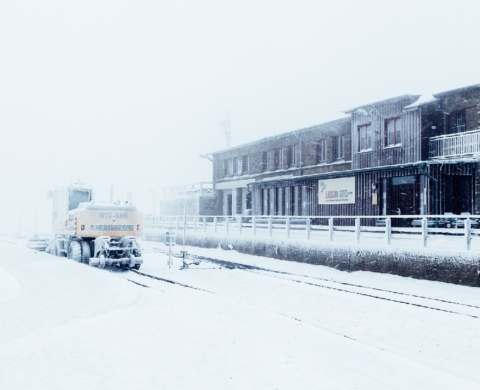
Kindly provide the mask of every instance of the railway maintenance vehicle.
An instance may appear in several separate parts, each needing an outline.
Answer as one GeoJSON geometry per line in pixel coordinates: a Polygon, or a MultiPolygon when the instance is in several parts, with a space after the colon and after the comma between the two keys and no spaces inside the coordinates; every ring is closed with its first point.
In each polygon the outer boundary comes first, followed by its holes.
{"type": "Polygon", "coordinates": [[[143,262],[140,243],[137,238],[143,234],[143,216],[129,200],[122,204],[118,201],[114,202],[97,202],[92,199],[92,188],[86,184],[76,183],[55,188],[53,192],[49,192],[49,197],[53,197],[53,204],[52,223],[54,235],[49,244],[46,252],[59,256],[67,257],[74,260],[103,268],[106,265],[114,265],[127,266],[138,270],[143,262]]]}

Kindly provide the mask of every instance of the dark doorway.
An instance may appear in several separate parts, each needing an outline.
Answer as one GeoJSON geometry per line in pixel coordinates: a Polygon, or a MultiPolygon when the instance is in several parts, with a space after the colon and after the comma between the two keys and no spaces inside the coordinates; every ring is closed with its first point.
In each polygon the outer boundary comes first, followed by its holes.
{"type": "Polygon", "coordinates": [[[444,182],[445,184],[444,188],[445,200],[444,212],[448,212],[459,215],[462,213],[470,212],[471,198],[471,189],[470,185],[471,181],[471,176],[445,176],[444,182]]]}
{"type": "MultiPolygon", "coordinates": [[[[387,206],[388,214],[393,215],[414,215],[418,214],[415,205],[416,193],[415,180],[415,176],[406,176],[402,177],[393,177],[391,180],[391,185],[389,193],[389,199],[387,199],[387,206]]],[[[411,226],[411,218],[406,218],[404,219],[396,218],[392,220],[392,226],[411,226]]]]}
{"type": "Polygon", "coordinates": [[[232,215],[232,194],[227,194],[227,215],[232,215]]]}

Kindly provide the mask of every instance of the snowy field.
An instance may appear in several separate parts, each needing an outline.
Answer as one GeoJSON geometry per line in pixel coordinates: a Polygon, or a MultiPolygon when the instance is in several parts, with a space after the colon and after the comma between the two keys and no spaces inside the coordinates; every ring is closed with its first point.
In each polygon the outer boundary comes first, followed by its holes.
{"type": "Polygon", "coordinates": [[[162,243],[143,242],[145,262],[140,271],[178,284],[168,283],[128,271],[102,270],[25,248],[26,241],[0,237],[0,359],[0,389],[399,389],[480,389],[480,289],[365,272],[347,273],[324,267],[243,255],[233,251],[186,248],[191,253],[282,272],[234,269],[203,261],[182,271],[179,258],[169,269],[166,256],[155,249],[166,249],[162,243]]]}

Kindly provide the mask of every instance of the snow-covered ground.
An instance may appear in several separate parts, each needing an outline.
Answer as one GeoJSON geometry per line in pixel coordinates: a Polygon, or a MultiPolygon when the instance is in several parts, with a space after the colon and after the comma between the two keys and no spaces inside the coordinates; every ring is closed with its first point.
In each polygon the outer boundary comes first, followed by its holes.
{"type": "Polygon", "coordinates": [[[140,271],[182,284],[167,283],[127,271],[102,270],[25,248],[25,242],[0,236],[0,389],[317,389],[476,389],[480,387],[480,367],[478,356],[480,348],[480,289],[365,272],[347,273],[324,267],[243,255],[233,251],[186,248],[192,253],[280,271],[284,273],[230,269],[206,262],[180,271],[180,260],[175,258],[173,268],[168,268],[166,256],[154,250],[165,247],[161,243],[143,242],[145,262],[140,271]]]}

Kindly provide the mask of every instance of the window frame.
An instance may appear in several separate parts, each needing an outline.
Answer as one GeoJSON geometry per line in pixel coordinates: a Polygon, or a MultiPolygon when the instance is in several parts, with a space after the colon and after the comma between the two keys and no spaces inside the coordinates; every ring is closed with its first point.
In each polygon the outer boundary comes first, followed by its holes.
{"type": "Polygon", "coordinates": [[[319,164],[327,162],[327,140],[325,139],[318,139],[316,142],[316,152],[317,164],[319,164]]]}
{"type": "Polygon", "coordinates": [[[448,115],[448,128],[449,134],[453,134],[462,133],[467,131],[466,120],[466,110],[460,110],[453,112],[448,115]],[[459,119],[461,119],[462,124],[459,125],[459,119]],[[455,121],[455,124],[452,123],[455,121]]]}
{"type": "Polygon", "coordinates": [[[371,151],[372,149],[372,123],[370,122],[371,123],[367,123],[360,125],[357,126],[357,136],[358,140],[357,151],[360,152],[367,151],[371,151]],[[362,129],[365,128],[365,137],[362,137],[362,129]],[[365,145],[363,145],[362,146],[364,140],[365,145]],[[365,148],[361,147],[365,146],[365,148]]]}
{"type": "Polygon", "coordinates": [[[385,120],[385,147],[392,147],[401,146],[402,144],[402,117],[400,116],[394,116],[396,117],[392,117],[385,120]],[[391,142],[389,134],[390,134],[388,127],[388,124],[393,122],[393,142],[391,142]],[[397,123],[399,123],[399,127],[397,127],[397,123]],[[397,138],[401,138],[398,141],[397,138]]]}
{"type": "Polygon", "coordinates": [[[344,135],[334,136],[334,151],[333,149],[334,160],[344,160],[345,158],[345,137],[344,135]]]}
{"type": "Polygon", "coordinates": [[[262,151],[262,172],[267,172],[268,170],[268,151],[262,151]]]}

